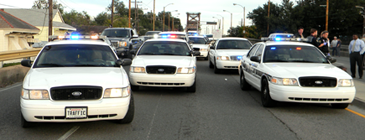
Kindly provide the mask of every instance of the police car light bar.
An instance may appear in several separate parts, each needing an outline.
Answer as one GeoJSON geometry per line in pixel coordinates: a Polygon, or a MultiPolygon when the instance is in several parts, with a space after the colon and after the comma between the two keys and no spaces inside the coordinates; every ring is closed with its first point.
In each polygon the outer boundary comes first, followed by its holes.
{"type": "Polygon", "coordinates": [[[275,38],[262,37],[261,40],[262,41],[266,42],[267,41],[291,41],[302,42],[306,42],[309,40],[306,38],[277,38],[279,37],[275,38]]]}

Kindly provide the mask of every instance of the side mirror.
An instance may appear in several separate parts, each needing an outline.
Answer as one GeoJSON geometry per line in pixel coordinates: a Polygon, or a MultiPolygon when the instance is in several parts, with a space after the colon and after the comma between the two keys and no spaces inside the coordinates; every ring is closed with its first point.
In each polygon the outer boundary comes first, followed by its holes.
{"type": "Polygon", "coordinates": [[[131,50],[130,53],[132,54],[136,54],[136,50],[131,50]]]}
{"type": "Polygon", "coordinates": [[[21,65],[27,67],[31,67],[32,65],[31,60],[27,59],[21,61],[21,65]]]}
{"type": "Polygon", "coordinates": [[[132,38],[138,38],[140,36],[136,35],[133,35],[132,38]]]}
{"type": "Polygon", "coordinates": [[[258,56],[251,56],[250,59],[251,61],[260,63],[260,57],[258,56]]]}
{"type": "Polygon", "coordinates": [[[212,46],[210,46],[210,49],[214,49],[215,48],[212,44],[212,46]]]}
{"type": "Polygon", "coordinates": [[[116,65],[119,66],[126,66],[131,65],[132,61],[131,59],[127,58],[126,59],[122,59],[121,61],[119,58],[116,62],[116,65]]]}
{"type": "Polygon", "coordinates": [[[200,52],[198,51],[193,51],[193,56],[199,56],[200,54],[200,52]]]}
{"type": "Polygon", "coordinates": [[[331,63],[335,63],[337,60],[334,58],[330,56],[328,56],[325,58],[331,62],[331,63]]]}

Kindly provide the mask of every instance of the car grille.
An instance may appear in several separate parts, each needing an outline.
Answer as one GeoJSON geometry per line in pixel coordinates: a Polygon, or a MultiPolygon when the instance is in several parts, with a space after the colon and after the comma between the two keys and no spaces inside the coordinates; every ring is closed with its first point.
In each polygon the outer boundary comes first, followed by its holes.
{"type": "Polygon", "coordinates": [[[146,66],[146,70],[148,74],[175,74],[176,70],[176,66],[146,66]]]}
{"type": "Polygon", "coordinates": [[[194,51],[200,51],[200,48],[193,48],[194,51]]]}
{"type": "Polygon", "coordinates": [[[240,61],[242,58],[242,56],[230,56],[231,61],[240,61]]]}
{"type": "Polygon", "coordinates": [[[117,116],[117,114],[102,114],[98,115],[88,115],[87,118],[67,118],[64,116],[33,116],[37,119],[44,120],[78,120],[91,119],[106,118],[111,118],[117,116]]]}
{"type": "Polygon", "coordinates": [[[337,79],[332,77],[300,77],[299,80],[300,85],[303,87],[336,87],[337,83],[337,79]]]}
{"type": "Polygon", "coordinates": [[[111,42],[111,45],[115,47],[118,47],[118,42],[111,42]]]}
{"type": "Polygon", "coordinates": [[[304,101],[319,102],[332,102],[336,101],[340,102],[343,101],[347,101],[350,99],[348,98],[310,98],[294,97],[288,97],[289,100],[298,101],[304,101]]]}
{"type": "Polygon", "coordinates": [[[178,86],[185,85],[185,83],[162,83],[148,82],[137,82],[138,84],[143,85],[163,85],[161,86],[166,85],[171,85],[178,86]]]}
{"type": "Polygon", "coordinates": [[[102,87],[94,86],[65,86],[61,87],[55,87],[51,88],[51,98],[54,100],[96,100],[101,98],[102,96],[102,87]],[[77,92],[81,93],[81,95],[76,95],[77,92]]]}

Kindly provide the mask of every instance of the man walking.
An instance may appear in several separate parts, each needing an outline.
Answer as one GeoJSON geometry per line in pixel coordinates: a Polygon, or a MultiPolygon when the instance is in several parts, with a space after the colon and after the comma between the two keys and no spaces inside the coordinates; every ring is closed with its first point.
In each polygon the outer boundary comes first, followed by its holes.
{"type": "Polygon", "coordinates": [[[298,31],[295,35],[294,34],[295,38],[300,38],[304,39],[304,34],[303,36],[304,28],[302,27],[300,27],[299,26],[298,31]]]}
{"type": "Polygon", "coordinates": [[[338,56],[338,50],[337,49],[338,45],[338,41],[336,36],[335,35],[331,43],[332,55],[333,56],[338,56]]]}
{"type": "Polygon", "coordinates": [[[359,77],[361,80],[363,75],[363,71],[362,56],[361,56],[365,51],[365,45],[363,41],[359,39],[358,40],[358,35],[354,34],[353,36],[353,40],[350,42],[349,46],[350,62],[352,77],[355,78],[356,76],[356,63],[358,67],[359,77]]]}

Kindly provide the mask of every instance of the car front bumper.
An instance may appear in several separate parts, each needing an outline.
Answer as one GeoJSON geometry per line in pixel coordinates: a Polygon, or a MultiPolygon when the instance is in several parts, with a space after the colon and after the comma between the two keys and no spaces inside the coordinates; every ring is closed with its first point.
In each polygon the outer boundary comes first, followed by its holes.
{"type": "Polygon", "coordinates": [[[312,87],[290,86],[285,86],[277,85],[270,83],[269,86],[270,91],[270,95],[273,100],[285,102],[291,102],[312,103],[350,103],[354,100],[356,92],[356,91],[355,87],[342,87],[328,88],[318,87],[312,88],[312,87]]]}
{"type": "Polygon", "coordinates": [[[131,84],[135,86],[141,86],[160,87],[189,87],[193,85],[195,81],[195,73],[191,74],[157,74],[137,73],[131,73],[129,74],[130,82],[131,84]]]}
{"type": "Polygon", "coordinates": [[[238,69],[238,67],[240,63],[240,61],[226,61],[216,60],[216,64],[215,64],[218,69],[238,69]]]}
{"type": "Polygon", "coordinates": [[[46,100],[28,100],[20,99],[21,105],[21,111],[23,116],[26,121],[33,122],[83,122],[88,121],[111,120],[116,120],[123,119],[127,113],[130,101],[130,97],[125,98],[111,98],[91,101],[85,100],[58,101],[46,100]],[[87,107],[87,118],[77,119],[66,119],[65,116],[66,116],[65,112],[66,107],[87,107]]]}

